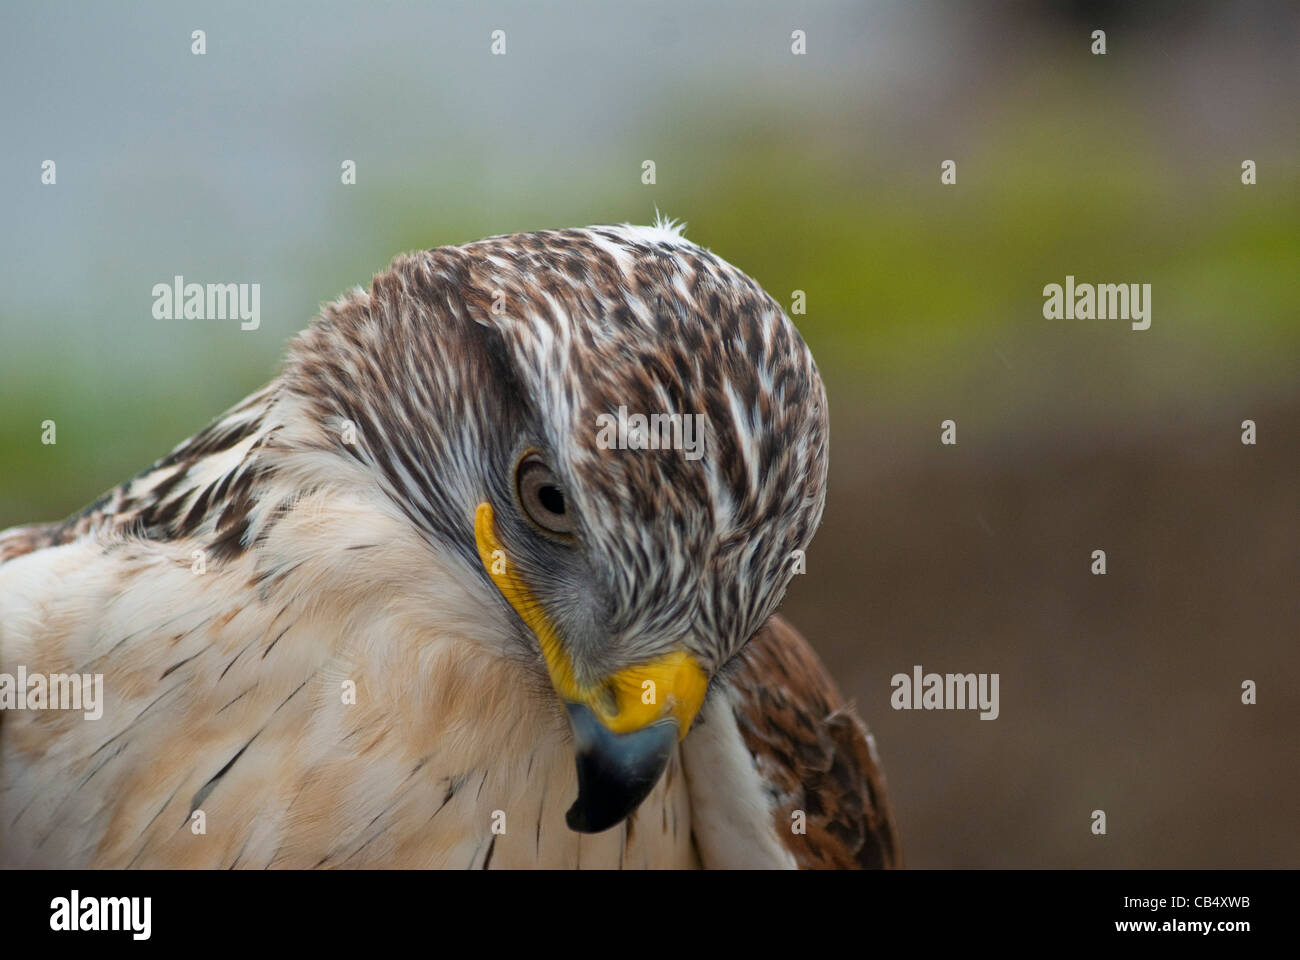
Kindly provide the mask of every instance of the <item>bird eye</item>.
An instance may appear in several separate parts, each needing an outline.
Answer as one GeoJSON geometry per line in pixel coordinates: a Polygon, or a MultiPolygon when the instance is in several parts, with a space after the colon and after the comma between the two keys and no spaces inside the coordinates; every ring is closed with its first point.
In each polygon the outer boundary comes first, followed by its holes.
{"type": "Polygon", "coordinates": [[[536,454],[529,454],[518,465],[516,480],[519,500],[525,513],[531,521],[548,533],[564,536],[570,535],[574,528],[574,520],[563,488],[548,466],[536,454]]]}

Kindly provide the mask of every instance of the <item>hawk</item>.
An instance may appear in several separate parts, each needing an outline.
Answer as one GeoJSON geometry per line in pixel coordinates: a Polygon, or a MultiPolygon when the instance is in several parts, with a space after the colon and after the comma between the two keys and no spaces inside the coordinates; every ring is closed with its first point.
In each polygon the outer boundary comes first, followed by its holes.
{"type": "Polygon", "coordinates": [[[883,867],[899,865],[899,848],[873,741],[800,635],[774,613],[822,516],[827,478],[827,410],[823,384],[807,346],[780,307],[752,279],[663,222],[515,234],[398,257],[382,275],[329,306],[292,342],[281,375],[141,473],[66,521],[0,533],[0,677],[18,677],[102,677],[100,716],[58,708],[0,710],[0,865],[12,867],[883,867]],[[695,455],[680,442],[683,424],[701,426],[695,455]]]}

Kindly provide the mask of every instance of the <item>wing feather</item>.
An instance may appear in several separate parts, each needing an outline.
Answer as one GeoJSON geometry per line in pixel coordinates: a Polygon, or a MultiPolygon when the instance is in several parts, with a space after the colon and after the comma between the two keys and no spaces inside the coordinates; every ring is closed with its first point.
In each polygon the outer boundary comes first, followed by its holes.
{"type": "Polygon", "coordinates": [[[729,698],[740,734],[772,802],[776,835],[800,868],[894,868],[903,866],[898,837],[882,771],[871,736],[850,705],[845,703],[817,657],[802,636],[782,618],[772,616],[728,669],[729,698]],[[792,828],[797,809],[805,812],[806,834],[797,834],[792,828]]]}

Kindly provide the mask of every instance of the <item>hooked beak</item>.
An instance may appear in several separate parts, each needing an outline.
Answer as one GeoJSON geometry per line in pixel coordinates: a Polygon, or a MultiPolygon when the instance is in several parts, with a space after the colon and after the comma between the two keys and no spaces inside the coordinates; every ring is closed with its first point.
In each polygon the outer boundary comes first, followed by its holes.
{"type": "Polygon", "coordinates": [[[617,825],[638,807],[657,783],[678,740],[678,728],[675,720],[667,719],[627,734],[613,734],[585,704],[567,703],[567,708],[574,736],[579,796],[566,814],[566,821],[571,829],[584,833],[598,833],[617,825]]]}
{"type": "Polygon", "coordinates": [[[565,704],[574,738],[579,795],[565,817],[572,830],[595,834],[619,824],[641,804],[657,784],[679,740],[686,735],[703,702],[708,683],[707,675],[694,657],[684,651],[675,651],[648,662],[629,667],[595,685],[578,683],[572,663],[558,633],[526,584],[515,574],[496,535],[491,505],[485,502],[477,506],[475,528],[478,551],[487,573],[537,638],[555,690],[565,704]]]}

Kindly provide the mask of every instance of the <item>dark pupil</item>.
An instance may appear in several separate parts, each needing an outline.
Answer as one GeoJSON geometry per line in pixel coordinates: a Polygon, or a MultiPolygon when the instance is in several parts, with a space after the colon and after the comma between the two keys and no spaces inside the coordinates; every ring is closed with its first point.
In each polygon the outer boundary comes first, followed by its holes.
{"type": "Polygon", "coordinates": [[[539,501],[545,509],[552,513],[561,515],[565,513],[565,500],[562,492],[558,487],[551,485],[546,485],[539,488],[537,494],[539,501]]]}

